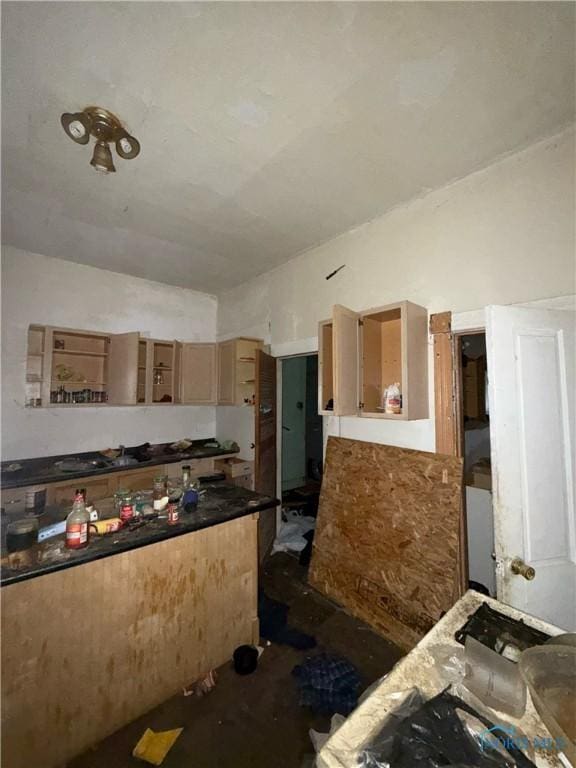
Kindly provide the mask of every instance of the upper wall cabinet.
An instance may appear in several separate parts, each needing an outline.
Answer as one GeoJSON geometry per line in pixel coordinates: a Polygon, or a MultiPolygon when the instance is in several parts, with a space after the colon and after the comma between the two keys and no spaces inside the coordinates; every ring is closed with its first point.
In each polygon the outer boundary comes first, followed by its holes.
{"type": "Polygon", "coordinates": [[[331,320],[320,322],[319,329],[319,410],[322,414],[346,415],[405,420],[428,418],[428,350],[427,309],[406,301],[357,313],[338,305],[334,306],[331,320]],[[393,410],[386,406],[385,391],[396,383],[399,387],[400,397],[393,410]]]}
{"type": "Polygon", "coordinates": [[[213,343],[186,343],[177,341],[142,338],[139,333],[110,334],[40,326],[29,326],[26,377],[26,406],[52,405],[65,406],[83,405],[190,404],[215,404],[217,397],[217,345],[213,343]]]}
{"type": "Polygon", "coordinates": [[[218,395],[217,345],[212,343],[181,343],[181,402],[188,404],[216,404],[218,395]]]}
{"type": "Polygon", "coordinates": [[[239,337],[218,344],[218,405],[250,405],[254,403],[255,389],[256,351],[263,348],[263,340],[245,337],[239,337]]]}

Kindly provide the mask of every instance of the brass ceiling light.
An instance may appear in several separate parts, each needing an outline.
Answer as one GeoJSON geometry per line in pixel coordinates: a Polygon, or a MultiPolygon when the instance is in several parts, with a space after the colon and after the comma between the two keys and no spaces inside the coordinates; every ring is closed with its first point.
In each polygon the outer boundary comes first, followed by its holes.
{"type": "Polygon", "coordinates": [[[136,138],[128,134],[118,118],[112,113],[102,108],[91,106],[78,113],[64,113],[61,117],[61,124],[67,135],[75,142],[84,145],[88,143],[91,135],[96,139],[93,155],[90,164],[98,171],[105,173],[116,172],[109,143],[114,143],[118,155],[124,159],[133,159],[140,153],[140,145],[136,138]]]}

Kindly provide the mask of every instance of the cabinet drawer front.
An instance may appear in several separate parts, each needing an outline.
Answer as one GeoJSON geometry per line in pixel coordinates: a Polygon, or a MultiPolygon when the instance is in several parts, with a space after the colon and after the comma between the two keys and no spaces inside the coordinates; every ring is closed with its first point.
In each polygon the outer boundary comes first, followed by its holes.
{"type": "Polygon", "coordinates": [[[85,488],[88,503],[94,502],[107,497],[113,494],[115,487],[115,481],[114,477],[104,476],[96,478],[81,478],[68,482],[47,487],[47,503],[57,505],[70,505],[71,508],[74,498],[74,493],[77,488],[85,488]]]}
{"type": "Polygon", "coordinates": [[[214,471],[214,460],[211,458],[203,458],[201,459],[196,459],[165,465],[164,469],[167,476],[173,478],[180,477],[182,473],[182,466],[190,466],[190,473],[192,477],[198,477],[203,475],[210,474],[214,471]]]}
{"type": "Polygon", "coordinates": [[[152,490],[153,486],[153,482],[156,477],[162,473],[151,468],[144,471],[134,471],[123,474],[118,478],[118,487],[129,491],[152,490]]]}
{"type": "Polygon", "coordinates": [[[252,462],[248,461],[235,461],[224,466],[224,472],[231,477],[235,478],[253,474],[253,469],[252,462]]]}

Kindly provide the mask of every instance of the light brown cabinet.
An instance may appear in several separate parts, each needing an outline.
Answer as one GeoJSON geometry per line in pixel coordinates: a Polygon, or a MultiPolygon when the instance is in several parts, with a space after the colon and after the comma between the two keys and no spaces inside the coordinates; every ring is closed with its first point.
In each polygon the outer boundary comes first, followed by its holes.
{"type": "Polygon", "coordinates": [[[263,340],[245,337],[239,337],[218,344],[218,405],[250,405],[254,403],[256,384],[256,351],[263,348],[263,340]]]}
{"type": "Polygon", "coordinates": [[[357,313],[340,305],[334,306],[332,318],[319,324],[319,412],[325,414],[408,420],[428,418],[428,354],[427,309],[411,302],[405,301],[357,313]],[[385,389],[396,382],[400,385],[402,400],[401,413],[385,413],[383,400],[385,389]]]}
{"type": "Polygon", "coordinates": [[[181,402],[188,404],[214,404],[218,401],[217,345],[209,343],[181,343],[181,402]]]}
{"type": "Polygon", "coordinates": [[[218,396],[217,346],[213,343],[190,343],[177,341],[142,338],[138,332],[113,334],[31,325],[28,332],[28,340],[25,395],[26,406],[87,406],[185,403],[199,405],[216,404],[218,396]]]}

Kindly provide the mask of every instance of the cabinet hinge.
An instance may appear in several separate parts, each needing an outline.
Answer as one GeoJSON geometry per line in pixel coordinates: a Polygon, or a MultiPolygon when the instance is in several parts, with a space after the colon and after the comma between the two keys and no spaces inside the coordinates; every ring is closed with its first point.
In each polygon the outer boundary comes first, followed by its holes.
{"type": "Polygon", "coordinates": [[[365,405],[363,402],[359,402],[358,406],[360,410],[364,409],[365,405]]]}

